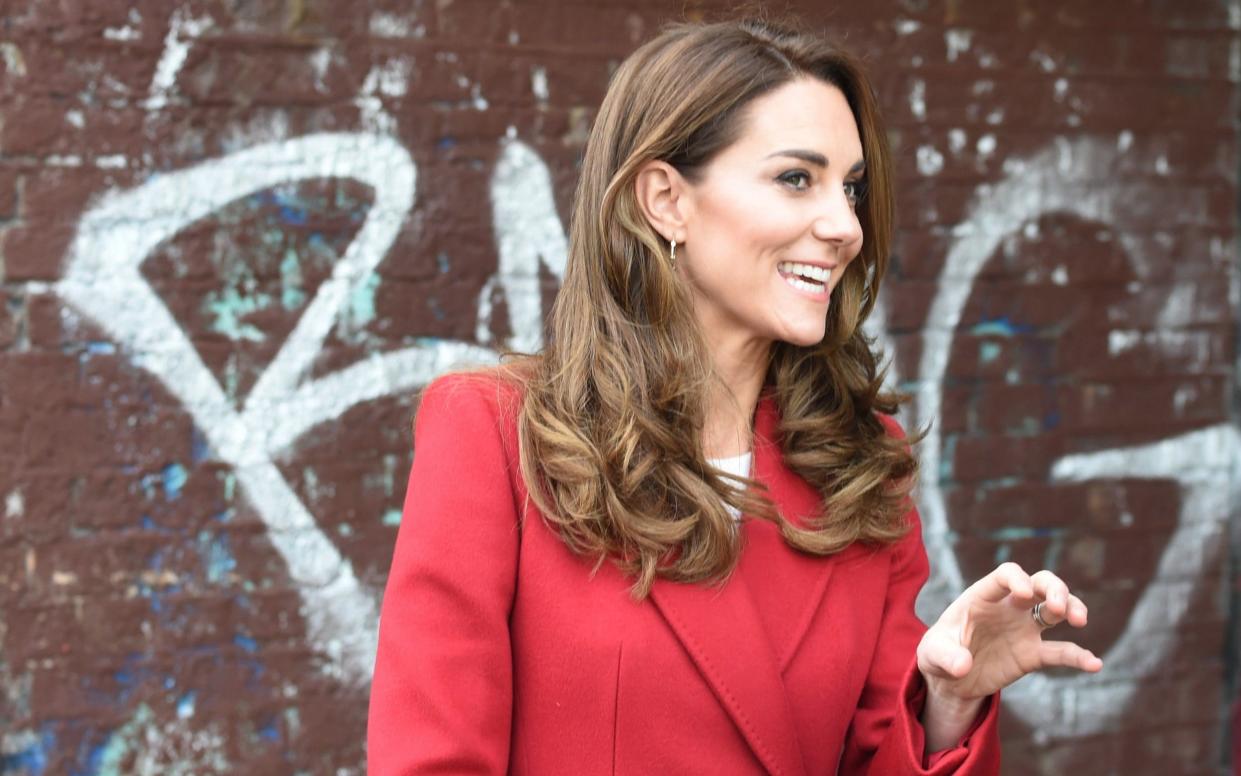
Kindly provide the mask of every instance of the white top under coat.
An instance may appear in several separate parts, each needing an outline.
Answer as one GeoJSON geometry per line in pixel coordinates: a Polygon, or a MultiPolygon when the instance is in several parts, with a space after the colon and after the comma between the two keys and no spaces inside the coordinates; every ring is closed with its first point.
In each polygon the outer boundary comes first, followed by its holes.
{"type": "MultiPolygon", "coordinates": [[[[708,463],[730,474],[741,477],[750,477],[753,454],[751,450],[737,456],[722,458],[707,458],[708,463]]],[[[732,506],[726,505],[726,509],[736,518],[740,517],[739,511],[732,506]]]]}

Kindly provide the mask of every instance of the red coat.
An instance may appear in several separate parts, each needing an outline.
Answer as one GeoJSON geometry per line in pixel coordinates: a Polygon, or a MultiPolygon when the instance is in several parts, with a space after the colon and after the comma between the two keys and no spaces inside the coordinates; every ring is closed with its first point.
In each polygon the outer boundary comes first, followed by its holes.
{"type": "MultiPolygon", "coordinates": [[[[989,774],[998,772],[997,696],[987,700],[975,726],[956,747],[923,759],[923,731],[917,720],[925,690],[914,657],[925,627],[914,614],[914,600],[929,573],[916,512],[909,513],[916,530],[882,550],[855,545],[829,558],[812,557],[787,548],[769,521],[746,520],[741,565],[722,588],[657,580],[649,599],[635,603],[627,592],[631,583],[607,562],[591,577],[592,562],[574,556],[528,501],[518,468],[516,422],[521,393],[489,374],[440,377],[425,391],[415,428],[415,456],[384,602],[370,705],[368,748],[370,774],[517,774],[587,776],[598,774],[883,774],[989,774]]],[[[754,470],[786,517],[808,515],[820,500],[813,488],[784,466],[775,438],[778,418],[773,401],[763,398],[755,417],[754,470]]]]}

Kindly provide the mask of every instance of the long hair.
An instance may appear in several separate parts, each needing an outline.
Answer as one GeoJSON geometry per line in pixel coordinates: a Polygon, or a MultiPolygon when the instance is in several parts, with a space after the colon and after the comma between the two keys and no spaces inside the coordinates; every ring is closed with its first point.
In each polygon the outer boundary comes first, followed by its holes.
{"type": "Polygon", "coordinates": [[[893,217],[890,156],[874,94],[860,66],[850,55],[814,34],[754,18],[711,23],[673,22],[628,57],[613,75],[587,143],[573,204],[565,278],[550,315],[548,344],[529,366],[518,422],[521,472],[535,504],[572,550],[602,563],[609,558],[634,578],[633,596],[645,597],[657,576],[684,582],[722,582],[734,568],[741,548],[728,506],[776,523],[789,546],[827,556],[856,541],[885,543],[900,538],[917,464],[905,442],[888,435],[877,413],[893,414],[901,399],[883,392],[876,356],[861,329],[887,268],[893,217]],[[869,180],[857,212],[865,237],[861,253],[846,268],[831,297],[824,340],[810,348],[776,342],[771,351],[767,379],[781,416],[780,443],[786,463],[822,494],[822,512],[800,526],[781,515],[755,480],[733,479],[707,462],[702,445],[707,391],[714,377],[709,353],[693,313],[689,293],[667,261],[665,242],[643,216],[635,195],[635,177],[646,161],[665,160],[692,182],[700,181],[703,168],[741,133],[741,111],[756,98],[805,75],[833,84],[845,94],[858,126],[869,180]]]}

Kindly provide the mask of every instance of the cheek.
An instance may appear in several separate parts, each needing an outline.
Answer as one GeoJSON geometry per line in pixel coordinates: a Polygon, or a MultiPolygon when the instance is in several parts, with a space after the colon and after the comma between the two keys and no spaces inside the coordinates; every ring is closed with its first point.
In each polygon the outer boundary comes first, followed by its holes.
{"type": "Polygon", "coordinates": [[[763,188],[737,184],[728,196],[716,198],[711,204],[710,209],[702,212],[706,217],[704,225],[711,234],[710,239],[713,244],[728,248],[735,256],[756,250],[764,251],[794,239],[805,229],[805,217],[763,188]]]}

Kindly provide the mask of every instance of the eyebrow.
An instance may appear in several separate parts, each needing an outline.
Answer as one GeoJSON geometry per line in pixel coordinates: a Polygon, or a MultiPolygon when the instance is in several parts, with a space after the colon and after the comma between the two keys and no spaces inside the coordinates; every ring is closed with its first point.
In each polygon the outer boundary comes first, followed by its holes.
{"type": "MultiPolygon", "coordinates": [[[[821,167],[828,167],[828,159],[823,155],[817,152],[801,149],[785,149],[768,155],[766,158],[770,158],[778,156],[787,156],[799,159],[808,163],[821,167]]],[[[861,160],[856,163],[850,168],[849,173],[864,172],[866,165],[865,161],[861,160]]]]}

